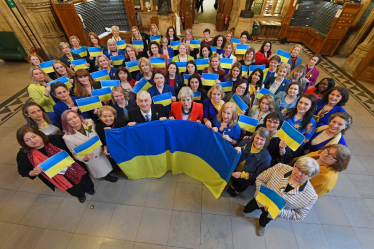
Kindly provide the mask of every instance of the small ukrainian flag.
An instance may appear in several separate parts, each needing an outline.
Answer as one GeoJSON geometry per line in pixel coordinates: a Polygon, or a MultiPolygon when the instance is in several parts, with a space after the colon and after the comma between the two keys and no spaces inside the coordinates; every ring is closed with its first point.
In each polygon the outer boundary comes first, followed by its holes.
{"type": "Polygon", "coordinates": [[[248,74],[249,67],[244,65],[242,65],[242,76],[244,76],[248,74]]]}
{"type": "Polygon", "coordinates": [[[120,80],[101,80],[100,83],[101,83],[101,87],[104,88],[119,86],[120,86],[120,80]]]}
{"type": "Polygon", "coordinates": [[[188,85],[188,81],[191,76],[191,74],[186,74],[182,75],[184,76],[184,84],[187,85],[188,85]]]}
{"type": "Polygon", "coordinates": [[[103,54],[103,52],[101,48],[95,47],[88,47],[88,51],[90,56],[95,57],[96,57],[101,54],[103,54]]]}
{"type": "Polygon", "coordinates": [[[116,41],[116,42],[118,49],[125,49],[127,45],[125,40],[119,40],[121,41],[116,41]]]}
{"type": "Polygon", "coordinates": [[[225,93],[226,92],[231,92],[233,89],[233,82],[221,82],[216,84],[221,85],[225,93]]]}
{"type": "Polygon", "coordinates": [[[53,63],[56,60],[50,60],[52,61],[43,62],[39,64],[40,68],[42,69],[44,73],[49,73],[54,72],[53,63]]]}
{"type": "Polygon", "coordinates": [[[90,68],[84,64],[88,63],[87,62],[86,59],[78,59],[80,60],[75,60],[71,63],[74,64],[74,70],[83,69],[85,69],[90,68]]]}
{"type": "Polygon", "coordinates": [[[255,130],[257,125],[258,125],[259,120],[243,115],[240,115],[238,122],[239,126],[249,132],[254,133],[255,130]]]}
{"type": "Polygon", "coordinates": [[[172,62],[172,58],[169,58],[168,61],[170,64],[172,62]]]}
{"type": "Polygon", "coordinates": [[[244,101],[235,93],[231,99],[230,98],[230,102],[235,103],[237,107],[237,112],[239,116],[243,110],[244,111],[249,108],[248,107],[244,101]]]}
{"type": "Polygon", "coordinates": [[[155,41],[156,42],[161,43],[161,36],[151,36],[150,39],[151,42],[155,41]]]}
{"type": "Polygon", "coordinates": [[[276,218],[281,210],[286,206],[286,201],[277,193],[273,190],[264,186],[265,185],[261,185],[258,194],[255,198],[256,200],[264,206],[268,206],[268,211],[273,219],[277,219],[276,218]]]}
{"type": "Polygon", "coordinates": [[[201,41],[199,40],[190,40],[190,48],[195,48],[199,49],[200,47],[201,41]]]}
{"type": "Polygon", "coordinates": [[[67,80],[66,76],[63,76],[59,78],[48,83],[48,84],[50,87],[52,83],[60,82],[64,84],[69,88],[73,87],[72,86],[72,85],[68,79],[67,80]]]}
{"type": "Polygon", "coordinates": [[[257,94],[255,97],[255,98],[259,99],[264,95],[272,95],[275,99],[275,96],[272,92],[265,88],[262,88],[257,94]]]}
{"type": "Polygon", "coordinates": [[[254,66],[249,66],[249,70],[248,74],[250,75],[255,69],[259,68],[263,70],[265,70],[265,65],[252,65],[254,66]]]}
{"type": "Polygon", "coordinates": [[[116,56],[110,56],[110,60],[112,60],[112,65],[113,65],[117,66],[122,65],[124,59],[125,59],[123,55],[118,55],[116,56]]]}
{"type": "Polygon", "coordinates": [[[236,47],[236,52],[234,53],[239,54],[240,54],[244,55],[249,48],[250,46],[246,44],[238,44],[236,47]]]}
{"type": "Polygon", "coordinates": [[[105,88],[103,88],[95,90],[92,90],[91,92],[92,96],[97,96],[99,97],[101,101],[107,100],[111,100],[111,88],[109,87],[105,88]]]}
{"type": "Polygon", "coordinates": [[[233,59],[225,58],[221,58],[221,67],[224,69],[231,69],[232,67],[233,59]]]}
{"type": "Polygon", "coordinates": [[[43,170],[46,175],[50,178],[54,177],[56,175],[61,171],[75,162],[69,155],[66,151],[63,150],[44,161],[40,164],[38,166],[42,167],[43,170]]]}
{"type": "Polygon", "coordinates": [[[171,44],[170,45],[173,50],[178,50],[178,47],[181,42],[182,41],[173,41],[169,43],[171,44]]]}
{"type": "Polygon", "coordinates": [[[172,96],[171,92],[167,92],[169,93],[166,93],[159,95],[153,97],[152,100],[153,98],[153,103],[156,104],[162,104],[163,106],[167,106],[171,104],[172,102],[172,96]]]}
{"type": "Polygon", "coordinates": [[[232,38],[231,41],[233,44],[235,46],[241,42],[240,39],[236,38],[232,38]]]}
{"type": "Polygon", "coordinates": [[[80,157],[82,157],[91,153],[102,145],[102,143],[98,136],[95,136],[93,137],[87,141],[73,148],[73,151],[80,157]]]}
{"type": "Polygon", "coordinates": [[[211,46],[212,54],[216,53],[217,47],[215,46],[211,46]]]}
{"type": "Polygon", "coordinates": [[[281,60],[281,63],[287,63],[289,60],[291,56],[291,54],[292,53],[288,52],[278,49],[276,53],[276,55],[280,56],[281,60]]]}
{"type": "Polygon", "coordinates": [[[92,110],[96,108],[98,108],[102,107],[102,104],[100,98],[97,96],[91,96],[93,97],[88,97],[76,100],[77,104],[78,105],[81,112],[86,112],[92,110]]]}
{"type": "Polygon", "coordinates": [[[80,48],[75,50],[70,51],[72,52],[72,53],[80,55],[82,58],[87,56],[87,50],[83,47],[80,48]]]}
{"type": "Polygon", "coordinates": [[[216,84],[216,80],[220,79],[219,78],[219,74],[213,74],[207,73],[203,73],[202,76],[202,78],[205,80],[201,83],[205,86],[212,86],[216,84]]]}
{"type": "Polygon", "coordinates": [[[201,99],[201,93],[199,92],[193,92],[194,95],[193,100],[196,101],[200,101],[201,99]]]}
{"type": "Polygon", "coordinates": [[[304,135],[302,134],[293,127],[287,122],[284,122],[280,130],[276,133],[279,138],[285,140],[286,143],[288,147],[289,147],[294,151],[296,151],[303,142],[305,139],[304,135]]]}
{"type": "Polygon", "coordinates": [[[179,73],[183,73],[187,71],[186,70],[187,62],[176,62],[177,65],[179,70],[179,73]]]}
{"type": "Polygon", "coordinates": [[[199,60],[195,60],[196,65],[198,70],[205,70],[203,69],[209,66],[209,59],[197,59],[199,60]]]}
{"type": "Polygon", "coordinates": [[[126,66],[129,68],[129,72],[139,71],[139,69],[138,60],[134,60],[136,61],[130,61],[126,62],[126,66]]]}
{"type": "Polygon", "coordinates": [[[137,49],[144,49],[144,46],[143,41],[132,40],[132,45],[137,49]]]}
{"type": "Polygon", "coordinates": [[[151,63],[153,67],[158,68],[166,68],[166,66],[165,59],[163,58],[150,58],[150,63],[151,63]]]}
{"type": "Polygon", "coordinates": [[[137,94],[139,93],[137,92],[143,91],[147,91],[151,86],[152,88],[152,84],[150,83],[143,77],[135,87],[134,85],[133,92],[137,94]]]}
{"type": "Polygon", "coordinates": [[[91,73],[90,72],[91,77],[97,81],[106,80],[110,80],[110,77],[108,72],[106,71],[108,70],[102,70],[100,71],[95,72],[91,73]]]}

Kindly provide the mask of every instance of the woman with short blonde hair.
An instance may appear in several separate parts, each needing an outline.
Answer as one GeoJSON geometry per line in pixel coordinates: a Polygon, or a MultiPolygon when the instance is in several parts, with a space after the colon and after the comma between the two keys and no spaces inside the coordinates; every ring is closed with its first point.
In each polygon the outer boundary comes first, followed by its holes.
{"type": "Polygon", "coordinates": [[[108,72],[110,79],[111,80],[115,80],[116,76],[117,68],[113,67],[111,63],[111,62],[106,55],[102,54],[101,54],[96,57],[96,63],[98,66],[100,71],[101,70],[105,70],[108,72]]]}
{"type": "Polygon", "coordinates": [[[290,52],[291,52],[291,56],[287,63],[291,65],[291,70],[292,70],[299,65],[303,64],[302,63],[302,57],[301,59],[300,55],[302,51],[302,46],[299,44],[295,44],[292,48],[290,52]]]}
{"type": "Polygon", "coordinates": [[[51,80],[47,74],[43,72],[43,70],[38,66],[32,66],[29,71],[31,80],[30,84],[27,89],[28,92],[31,99],[36,103],[43,107],[46,111],[47,112],[53,112],[53,106],[58,100],[54,98],[54,97],[51,93],[51,88],[48,84],[51,80]]]}

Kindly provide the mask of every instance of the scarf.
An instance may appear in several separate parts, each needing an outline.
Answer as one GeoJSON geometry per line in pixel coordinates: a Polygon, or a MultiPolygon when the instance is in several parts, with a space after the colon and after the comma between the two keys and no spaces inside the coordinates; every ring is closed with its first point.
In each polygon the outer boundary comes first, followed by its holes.
{"type": "MultiPolygon", "coordinates": [[[[337,144],[338,144],[342,136],[341,132],[340,132],[332,138],[326,145],[337,144]]],[[[317,128],[316,129],[317,134],[319,132],[320,132],[324,131],[328,129],[328,125],[323,125],[325,126],[321,126],[317,128]]],[[[318,137],[317,135],[316,139],[318,137]]]]}
{"type": "Polygon", "coordinates": [[[221,99],[219,104],[216,104],[211,98],[211,102],[212,104],[217,110],[219,112],[224,103],[223,100],[222,101],[221,99]]]}
{"type": "Polygon", "coordinates": [[[261,148],[255,148],[252,142],[251,151],[249,151],[253,154],[256,154],[262,151],[263,147],[261,148]]]}
{"type": "MultiPolygon", "coordinates": [[[[62,150],[50,143],[46,144],[45,143],[45,147],[48,157],[36,149],[34,149],[29,153],[27,155],[31,164],[32,164],[34,168],[38,166],[41,163],[62,150]]],[[[82,176],[87,173],[78,163],[74,162],[65,172],[65,176],[75,184],[78,184],[81,180],[82,176]]],[[[54,177],[50,178],[42,171],[42,176],[52,183],[52,184],[63,192],[72,187],[73,186],[63,175],[59,174],[55,175],[54,177]]]]}
{"type": "Polygon", "coordinates": [[[318,112],[318,114],[317,115],[313,115],[314,118],[317,124],[327,113],[328,113],[335,107],[333,107],[323,112],[322,111],[326,105],[318,112]]]}

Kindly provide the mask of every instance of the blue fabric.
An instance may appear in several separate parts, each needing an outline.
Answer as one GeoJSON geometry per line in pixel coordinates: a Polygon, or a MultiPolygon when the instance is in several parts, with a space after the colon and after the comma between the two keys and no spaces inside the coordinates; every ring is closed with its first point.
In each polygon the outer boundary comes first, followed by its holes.
{"type": "MultiPolygon", "coordinates": [[[[184,82],[184,78],[181,76],[177,74],[175,76],[175,85],[174,90],[177,97],[178,95],[178,94],[181,88],[185,86],[184,82]]],[[[169,78],[167,75],[165,84],[170,85],[169,82],[169,78]]]]}
{"type": "Polygon", "coordinates": [[[281,113],[283,115],[289,110],[292,108],[296,107],[296,104],[299,98],[299,97],[292,103],[291,104],[287,104],[285,101],[286,96],[284,96],[276,100],[277,101],[276,104],[277,109],[275,110],[281,113]]]}
{"type": "MultiPolygon", "coordinates": [[[[315,132],[313,136],[312,136],[310,140],[305,146],[303,149],[304,153],[301,155],[304,155],[310,152],[314,152],[319,150],[323,148],[326,144],[332,140],[334,138],[331,138],[319,144],[313,145],[311,144],[314,139],[324,131],[320,131],[322,132],[315,132]]],[[[346,142],[343,136],[341,136],[341,138],[338,143],[339,144],[343,145],[347,147],[348,147],[346,142]]]]}
{"type": "Polygon", "coordinates": [[[169,58],[173,58],[175,56],[174,51],[172,48],[168,47],[168,52],[169,58]]]}
{"type": "MultiPolygon", "coordinates": [[[[327,125],[328,123],[328,121],[331,115],[335,113],[342,112],[346,113],[345,109],[341,106],[337,106],[337,105],[331,109],[324,117],[320,119],[317,125],[318,127],[323,125],[327,125]]],[[[323,109],[323,108],[327,103],[328,102],[324,102],[322,99],[318,99],[316,103],[317,107],[317,108],[314,114],[317,115],[318,115],[319,111],[323,109]]]]}
{"type": "MultiPolygon", "coordinates": [[[[126,57],[124,50],[120,49],[118,49],[118,55],[123,55],[124,57],[125,59],[126,57]]],[[[112,52],[108,50],[109,51],[107,51],[104,53],[107,57],[110,61],[110,56],[112,56],[112,52]]]]}
{"type": "MultiPolygon", "coordinates": [[[[53,106],[54,112],[58,117],[60,119],[63,112],[70,109],[63,101],[60,101],[53,106]]],[[[78,114],[82,116],[85,119],[89,119],[91,118],[96,124],[97,120],[97,116],[92,112],[94,111],[82,112],[78,111],[78,114]]],[[[77,99],[81,99],[84,97],[77,97],[73,96],[71,97],[74,103],[74,106],[78,106],[76,102],[77,99]]]]}
{"type": "Polygon", "coordinates": [[[109,73],[110,79],[112,80],[116,80],[116,77],[115,77],[117,70],[117,68],[113,67],[112,67],[109,73]]]}
{"type": "MultiPolygon", "coordinates": [[[[288,81],[284,78],[281,84],[277,90],[274,94],[276,95],[280,92],[285,92],[287,88],[290,83],[289,81],[288,81]]],[[[276,78],[277,77],[270,77],[266,80],[268,81],[263,81],[265,82],[264,86],[266,89],[270,89],[271,85],[275,82],[276,78]]]]}
{"type": "MultiPolygon", "coordinates": [[[[143,78],[144,77],[142,73],[140,71],[136,76],[135,81],[140,81],[142,77],[143,78]]],[[[149,83],[153,84],[153,82],[152,78],[146,81],[150,82],[149,83]]]]}
{"type": "Polygon", "coordinates": [[[222,134],[227,135],[231,138],[237,141],[239,140],[241,132],[241,128],[240,127],[237,123],[232,127],[227,127],[223,129],[223,131],[220,130],[221,124],[217,119],[217,117],[216,116],[213,120],[212,125],[213,127],[217,127],[218,129],[218,133],[222,134]]]}
{"type": "Polygon", "coordinates": [[[316,126],[316,122],[313,116],[305,129],[301,129],[302,123],[301,124],[302,119],[295,121],[295,116],[291,119],[286,119],[283,121],[287,122],[302,134],[304,135],[306,140],[304,140],[304,142],[299,146],[302,146],[311,139],[311,138],[315,132],[316,126]]]}
{"type": "Polygon", "coordinates": [[[275,73],[276,72],[270,72],[268,70],[266,75],[264,75],[265,77],[263,81],[265,84],[267,82],[269,78],[273,77],[274,79],[275,73]]]}
{"type": "Polygon", "coordinates": [[[301,57],[297,57],[296,61],[294,66],[292,68],[292,64],[291,57],[287,63],[290,64],[291,68],[291,70],[292,70],[299,65],[302,64],[302,58],[301,57]]]}
{"type": "Polygon", "coordinates": [[[218,111],[213,105],[210,98],[206,98],[203,102],[203,109],[204,113],[203,114],[203,118],[207,118],[210,122],[213,122],[213,119],[217,116],[218,112],[218,111]]]}
{"type": "MultiPolygon", "coordinates": [[[[164,87],[162,92],[160,93],[157,88],[156,85],[154,85],[147,90],[150,94],[152,99],[155,95],[156,96],[166,93],[171,92],[172,96],[175,96],[175,92],[173,87],[169,85],[165,84],[164,83],[164,87]]],[[[164,108],[167,114],[168,117],[171,109],[171,104],[167,106],[164,106],[164,108]]]]}
{"type": "Polygon", "coordinates": [[[53,112],[48,112],[47,114],[49,118],[53,125],[59,128],[60,128],[61,131],[62,129],[62,125],[60,120],[60,116],[58,116],[53,112]]]}
{"type": "Polygon", "coordinates": [[[220,55],[224,53],[224,49],[223,48],[219,49],[217,47],[216,52],[216,53],[220,55]]]}

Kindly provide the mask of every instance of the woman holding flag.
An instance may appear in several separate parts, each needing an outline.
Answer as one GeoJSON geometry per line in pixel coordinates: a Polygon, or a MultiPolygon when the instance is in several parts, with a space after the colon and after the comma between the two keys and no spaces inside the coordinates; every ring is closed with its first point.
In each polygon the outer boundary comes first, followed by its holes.
{"type": "Polygon", "coordinates": [[[292,71],[285,79],[290,82],[295,82],[297,81],[301,83],[302,94],[305,94],[307,91],[307,89],[305,89],[307,83],[305,77],[306,69],[305,65],[297,65],[292,71]]]}
{"type": "MultiPolygon", "coordinates": [[[[107,45],[109,49],[104,53],[107,58],[110,59],[111,59],[111,56],[117,56],[121,55],[124,56],[125,59],[126,57],[124,50],[120,49],[119,50],[115,40],[111,39],[108,39],[107,44],[107,45]]],[[[113,66],[117,68],[119,66],[113,66]]],[[[110,60],[111,62],[112,64],[112,60],[110,60]]]]}
{"type": "Polygon", "coordinates": [[[186,53],[190,55],[195,59],[196,59],[196,55],[199,53],[199,49],[197,49],[190,47],[190,41],[193,40],[194,40],[191,29],[186,29],[185,32],[185,38],[182,39],[181,42],[182,43],[186,44],[187,48],[186,49],[186,53]]]}
{"type": "Polygon", "coordinates": [[[264,119],[269,113],[274,111],[275,109],[275,99],[272,95],[268,94],[266,94],[261,97],[258,102],[259,102],[259,105],[253,105],[249,112],[248,111],[248,116],[255,119],[259,120],[258,125],[259,125],[263,124],[264,120],[264,119]]]}
{"type": "Polygon", "coordinates": [[[99,54],[96,59],[96,63],[99,67],[99,71],[104,70],[106,70],[108,73],[111,80],[115,80],[117,68],[116,68],[111,65],[111,61],[103,54],[99,54]]]}
{"type": "Polygon", "coordinates": [[[74,95],[77,97],[90,97],[91,95],[91,90],[100,89],[101,87],[100,83],[95,81],[94,80],[87,70],[83,69],[78,69],[76,72],[74,79],[74,95]]]}
{"type": "Polygon", "coordinates": [[[51,178],[47,176],[43,170],[39,165],[50,157],[62,151],[70,152],[61,138],[61,136],[46,136],[44,133],[33,127],[25,126],[18,129],[17,134],[17,138],[18,142],[22,148],[20,150],[17,155],[18,172],[23,177],[28,177],[33,180],[37,177],[45,184],[54,191],[57,188],[63,192],[67,192],[71,195],[77,197],[80,203],[84,203],[86,200],[85,192],[91,195],[95,194],[94,185],[87,173],[84,163],[76,162],[76,161],[51,178]]]}
{"type": "Polygon", "coordinates": [[[179,74],[179,70],[175,62],[170,62],[168,65],[167,69],[166,80],[165,84],[167,84],[173,87],[176,94],[178,94],[181,88],[185,85],[183,77],[180,75],[179,74]]]}
{"type": "MultiPolygon", "coordinates": [[[[240,36],[240,43],[237,45],[247,45],[248,40],[250,40],[250,35],[248,31],[243,31],[240,36]]],[[[235,45],[233,53],[237,55],[236,56],[238,61],[243,59],[244,58],[243,54],[236,54],[236,46],[235,45]]]]}
{"type": "Polygon", "coordinates": [[[170,48],[170,43],[174,41],[179,41],[180,39],[176,36],[176,32],[173,26],[171,26],[169,27],[168,28],[165,36],[168,40],[168,45],[170,48]]]}
{"type": "Polygon", "coordinates": [[[256,68],[249,76],[249,95],[251,100],[251,104],[253,104],[255,100],[255,97],[259,91],[263,88],[263,76],[264,74],[262,69],[260,68],[256,68]]]}
{"type": "Polygon", "coordinates": [[[222,35],[217,35],[213,40],[212,46],[215,47],[216,47],[216,52],[219,56],[220,55],[224,52],[224,47],[226,42],[226,38],[222,35]]]}
{"type": "Polygon", "coordinates": [[[200,76],[197,74],[192,74],[188,80],[188,87],[190,87],[194,93],[197,92],[199,93],[200,97],[194,97],[194,101],[198,103],[203,103],[203,101],[207,98],[207,94],[202,84],[202,82],[200,76]]]}
{"type": "Polygon", "coordinates": [[[125,49],[125,59],[122,64],[122,66],[126,67],[126,69],[130,71],[132,79],[136,79],[136,77],[139,72],[139,68],[132,70],[130,69],[132,68],[125,63],[129,62],[136,61],[141,58],[139,57],[136,49],[131,44],[127,44],[126,48],[125,49]]]}
{"type": "MultiPolygon", "coordinates": [[[[73,63],[74,60],[78,60],[83,58],[78,54],[75,54],[71,52],[70,45],[66,42],[61,42],[59,45],[60,50],[65,54],[60,58],[60,61],[64,63],[67,67],[72,68],[76,67],[75,66],[73,63]]],[[[86,66],[90,66],[89,62],[88,64],[87,62],[86,66]]]]}
{"type": "Polygon", "coordinates": [[[136,49],[139,57],[149,58],[148,57],[148,53],[147,55],[148,49],[148,42],[146,37],[141,35],[141,34],[137,26],[133,26],[131,29],[132,33],[132,37],[131,44],[133,44],[133,41],[142,41],[143,45],[143,48],[138,48],[136,49]]]}
{"type": "MultiPolygon", "coordinates": [[[[223,58],[232,59],[232,65],[234,65],[237,61],[237,60],[236,56],[232,54],[233,52],[234,47],[232,42],[226,42],[224,46],[224,54],[223,52],[220,56],[221,60],[223,58]]],[[[225,75],[228,74],[230,69],[226,69],[225,67],[225,75]]]]}
{"type": "Polygon", "coordinates": [[[217,115],[225,103],[222,99],[224,98],[225,94],[221,85],[215,84],[210,89],[207,94],[208,98],[206,98],[203,102],[204,115],[204,119],[203,120],[205,125],[209,128],[211,128],[213,120],[217,115]]]}
{"type": "Polygon", "coordinates": [[[58,60],[55,60],[52,65],[55,72],[56,78],[56,79],[64,76],[68,79],[71,84],[75,83],[74,82],[75,71],[74,71],[70,68],[68,68],[65,64],[58,60]]]}
{"type": "MultiPolygon", "coordinates": [[[[245,53],[245,54],[242,60],[239,60],[239,63],[241,63],[241,65],[250,66],[257,65],[254,58],[255,54],[256,53],[254,48],[252,47],[250,47],[245,53]]],[[[248,78],[248,74],[247,73],[244,77],[248,78]]]]}
{"type": "Polygon", "coordinates": [[[112,38],[110,39],[115,39],[113,40],[118,41],[125,40],[125,38],[124,37],[120,37],[120,30],[118,26],[112,26],[111,28],[112,34],[112,38]]]}
{"type": "MultiPolygon", "coordinates": [[[[28,55],[27,58],[28,63],[32,65],[30,66],[40,66],[40,62],[41,63],[45,61],[36,53],[32,53],[28,55]]],[[[55,72],[51,72],[47,74],[49,75],[48,76],[53,80],[55,80],[56,79],[55,72]]]]}
{"type": "Polygon", "coordinates": [[[203,73],[218,74],[219,74],[219,78],[217,81],[217,83],[222,81],[224,76],[225,76],[225,70],[222,69],[220,65],[220,56],[216,53],[212,55],[209,61],[209,66],[204,68],[203,73]]]}
{"type": "Polygon", "coordinates": [[[169,58],[173,58],[174,56],[174,52],[172,48],[168,47],[168,39],[165,37],[164,36],[161,40],[161,54],[166,55],[168,59],[169,58]]]}
{"type": "Polygon", "coordinates": [[[137,85],[142,78],[145,78],[149,83],[153,84],[152,79],[153,81],[152,74],[151,65],[148,59],[146,58],[140,58],[138,61],[138,66],[140,70],[141,71],[137,74],[135,79],[136,79],[135,85],[137,85]]]}
{"type": "Polygon", "coordinates": [[[237,94],[239,98],[240,98],[245,102],[248,107],[250,106],[250,100],[246,94],[248,91],[248,87],[249,87],[248,83],[249,82],[244,79],[240,79],[240,80],[234,83],[233,87],[232,92],[229,93],[225,95],[224,100],[225,102],[229,102],[231,98],[232,98],[234,94],[237,94]]]}
{"type": "Polygon", "coordinates": [[[117,69],[116,75],[116,79],[119,80],[120,80],[120,85],[122,88],[126,93],[126,94],[130,100],[135,100],[135,92],[134,94],[133,89],[135,82],[128,70],[125,67],[121,66],[117,69]]]}
{"type": "Polygon", "coordinates": [[[158,28],[156,24],[152,23],[150,26],[150,31],[149,33],[151,37],[154,36],[160,36],[161,39],[162,37],[162,35],[160,33],[158,28]]]}
{"type": "Polygon", "coordinates": [[[168,58],[164,53],[163,55],[162,50],[159,43],[155,41],[152,41],[149,46],[150,48],[150,53],[149,51],[150,57],[148,58],[152,66],[152,70],[154,71],[158,69],[164,72],[165,75],[166,73],[166,69],[168,65],[168,58]],[[155,65],[153,65],[152,60],[152,58],[158,58],[163,59],[155,65]],[[162,65],[163,63],[163,67],[162,65]]]}
{"type": "Polygon", "coordinates": [[[71,48],[71,52],[74,53],[78,54],[82,57],[81,58],[87,59],[88,55],[88,53],[87,46],[82,46],[80,45],[80,41],[78,37],[74,36],[70,36],[69,41],[72,47],[71,48]],[[76,49],[77,51],[78,49],[79,53],[75,52],[76,49]]]}
{"type": "MultiPolygon", "coordinates": [[[[88,36],[90,44],[90,47],[93,47],[100,48],[103,53],[106,54],[108,50],[108,47],[104,45],[101,45],[100,40],[97,34],[93,32],[89,32],[88,36]]],[[[90,68],[89,70],[90,72],[94,72],[97,71],[96,65],[96,56],[91,55],[91,52],[87,60],[90,64],[90,68]]]]}
{"type": "MultiPolygon", "coordinates": [[[[234,85],[241,80],[241,77],[242,73],[241,64],[239,62],[235,62],[237,63],[234,63],[228,74],[222,79],[222,82],[233,82],[234,85]]],[[[247,94],[247,91],[246,92],[247,94]]]]}
{"type": "Polygon", "coordinates": [[[171,110],[169,115],[169,119],[172,120],[177,119],[182,120],[195,121],[201,123],[203,119],[203,105],[194,101],[193,102],[194,95],[192,90],[188,87],[182,87],[182,88],[179,92],[178,96],[179,102],[173,102],[171,105],[171,110]]]}

